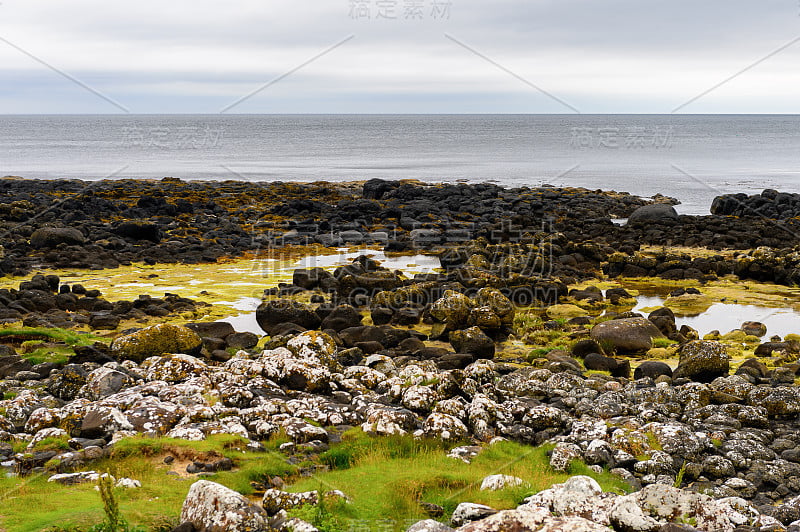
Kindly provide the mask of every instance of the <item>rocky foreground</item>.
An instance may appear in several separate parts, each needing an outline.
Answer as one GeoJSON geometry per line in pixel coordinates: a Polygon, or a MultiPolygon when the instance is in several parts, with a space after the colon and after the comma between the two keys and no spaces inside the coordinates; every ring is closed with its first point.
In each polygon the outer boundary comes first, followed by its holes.
{"type": "MultiPolygon", "coordinates": [[[[776,249],[752,249],[769,241],[760,232],[778,222],[769,217],[679,217],[670,207],[623,195],[578,190],[524,189],[510,191],[489,185],[427,187],[412,183],[372,181],[358,188],[329,185],[102,182],[87,189],[81,182],[2,180],[4,224],[9,231],[2,271],[21,273],[36,265],[83,267],[99,256],[97,266],[109,267],[131,261],[203,261],[244,253],[259,245],[380,243],[390,250],[427,249],[439,253],[444,271],[407,278],[363,256],[333,271],[295,270],[292,283],[269,288],[255,318],[268,337],[238,332],[225,322],[169,323],[170,316],[193,311],[200,304],[176,295],[110,303],[101,294],[42,275],[0,294],[0,314],[8,325],[96,329],[114,340],[76,347],[66,362],[31,363],[11,334],[0,356],[0,467],[13,474],[45,473],[61,483],[92,481],[91,462],[107,456],[120,439],[138,434],[200,440],[215,434],[240,435],[254,452],[279,431],[292,440],[280,448],[290,461],[327,450],[348,427],[373,435],[409,434],[453,443],[452,460],[467,460],[498,439],[554,445],[549,462],[554,471],[565,471],[575,459],[612,472],[636,490],[630,495],[605,494],[590,477],[577,477],[531,497],[515,510],[500,511],[463,501],[448,523],[460,531],[553,530],[800,530],[800,393],[797,337],[763,339],[765,326],[751,321],[729,335],[700,338],[696,331],[678,327],[669,307],[634,315],[631,294],[622,289],[573,288],[574,283],[618,276],[710,281],[726,276],[791,284],[800,278],[799,258],[790,239],[773,234],[776,249]],[[719,254],[641,253],[644,242],[719,248],[719,254]],[[570,344],[559,349],[542,339],[559,330],[570,344]],[[530,321],[519,309],[534,306],[547,317],[530,321]],[[70,449],[41,450],[42,441],[66,441],[70,449]],[[611,215],[631,217],[625,227],[612,224],[611,215]],[[659,345],[665,360],[646,360],[659,345]],[[506,351],[516,341],[524,350],[506,351]]],[[[300,504],[318,504],[318,493],[288,494],[279,485],[265,486],[260,505],[214,482],[200,480],[192,486],[182,509],[180,530],[316,530],[285,513],[300,504]]],[[[752,205],[794,205],[793,200],[767,192],[752,205]]],[[[486,478],[486,490],[516,484],[519,479],[502,475],[486,478]]],[[[194,473],[232,467],[223,461],[192,464],[194,473]]],[[[451,530],[439,521],[422,521],[408,530],[451,530]]],[[[751,204],[738,197],[714,203],[719,212],[735,201],[751,204]]],[[[674,298],[704,295],[693,287],[674,298]]]]}

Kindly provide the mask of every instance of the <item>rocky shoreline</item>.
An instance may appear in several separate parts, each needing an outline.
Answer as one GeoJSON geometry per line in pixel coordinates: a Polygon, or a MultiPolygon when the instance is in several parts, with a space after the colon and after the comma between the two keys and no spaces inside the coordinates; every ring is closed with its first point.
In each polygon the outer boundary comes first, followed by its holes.
{"type": "MultiPolygon", "coordinates": [[[[108,268],[133,262],[205,262],[299,246],[373,245],[394,252],[425,252],[439,256],[442,270],[407,277],[363,255],[334,269],[296,269],[290,283],[266,287],[255,317],[265,336],[235,331],[229,323],[186,320],[205,304],[175,295],[109,302],[97,291],[41,274],[0,293],[0,316],[10,334],[0,337],[0,469],[18,475],[45,474],[63,484],[92,481],[91,463],[110,456],[120,440],[137,435],[198,441],[219,433],[241,437],[253,453],[278,432],[290,438],[280,449],[288,461],[311,463],[308,475],[326,470],[310,458],[336,446],[342,433],[355,427],[373,436],[410,435],[453,443],[453,460],[466,460],[502,440],[553,446],[548,459],[553,471],[566,471],[575,460],[623,479],[635,492],[629,495],[605,494],[593,479],[580,476],[529,497],[515,509],[500,511],[464,500],[452,514],[432,519],[409,526],[415,531],[568,530],[800,530],[799,335],[765,339],[766,326],[751,320],[734,331],[704,335],[676,324],[676,310],[706,297],[706,285],[720,279],[749,280],[792,286],[800,281],[800,261],[789,213],[794,197],[767,191],[755,198],[720,197],[707,217],[678,216],[665,196],[646,200],[622,193],[548,188],[507,190],[493,185],[439,185],[373,180],[362,184],[145,181],[35,181],[0,179],[0,217],[6,234],[1,269],[9,275],[53,268],[108,268]],[[670,305],[635,314],[635,297],[623,288],[597,288],[617,277],[695,283],[671,294],[670,305]],[[65,359],[34,364],[26,357],[34,347],[19,329],[78,329],[91,341],[61,341],[65,359]],[[43,441],[63,441],[67,448],[41,449],[43,441]],[[186,325],[170,322],[180,313],[186,325]]],[[[179,530],[318,530],[290,514],[294,507],[318,504],[316,493],[290,495],[281,483],[260,486],[260,505],[210,480],[197,480],[184,503],[179,530]]],[[[192,475],[232,468],[233,463],[194,462],[192,475]]],[[[520,479],[503,475],[486,483],[513,484],[520,479]]]]}

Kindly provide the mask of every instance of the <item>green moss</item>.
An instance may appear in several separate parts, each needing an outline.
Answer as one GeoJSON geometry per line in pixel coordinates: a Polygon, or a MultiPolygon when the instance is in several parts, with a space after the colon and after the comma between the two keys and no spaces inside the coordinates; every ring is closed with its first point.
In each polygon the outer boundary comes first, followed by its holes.
{"type": "Polygon", "coordinates": [[[574,304],[556,304],[558,305],[553,305],[547,308],[546,315],[551,319],[562,319],[567,320],[575,317],[586,316],[588,311],[574,304]]]}
{"type": "Polygon", "coordinates": [[[665,337],[657,337],[652,340],[653,344],[653,348],[665,348],[678,344],[673,340],[671,340],[665,337]]]}
{"type": "Polygon", "coordinates": [[[91,334],[81,333],[59,328],[54,328],[11,327],[0,329],[0,342],[7,342],[13,340],[23,341],[30,340],[50,340],[66,344],[72,346],[79,345],[83,346],[87,345],[91,345],[96,341],[102,340],[102,338],[91,334]]]}

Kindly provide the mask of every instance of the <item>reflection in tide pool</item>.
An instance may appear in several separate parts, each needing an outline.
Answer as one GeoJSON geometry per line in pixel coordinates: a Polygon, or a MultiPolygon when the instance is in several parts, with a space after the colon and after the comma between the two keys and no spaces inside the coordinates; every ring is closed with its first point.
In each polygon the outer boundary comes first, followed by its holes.
{"type": "MultiPolygon", "coordinates": [[[[800,334],[800,313],[796,312],[789,308],[772,308],[749,305],[722,303],[714,303],[707,311],[699,315],[683,317],[676,316],[676,323],[679,328],[685,324],[697,330],[701,337],[713,330],[717,330],[723,334],[740,327],[744,321],[755,321],[763,323],[767,326],[767,337],[774,335],[785,337],[788,333],[800,334]]],[[[664,299],[660,297],[644,296],[639,296],[637,304],[634,308],[634,312],[641,312],[641,308],[662,307],[664,299]]]]}
{"type": "MultiPolygon", "coordinates": [[[[300,268],[322,267],[330,270],[343,265],[351,263],[353,259],[361,255],[366,255],[375,260],[380,261],[383,267],[394,270],[399,270],[410,276],[419,273],[428,273],[441,266],[438,256],[421,255],[388,257],[381,251],[366,249],[353,251],[343,248],[337,254],[309,256],[290,264],[281,265],[278,260],[272,266],[277,274],[276,278],[286,278],[286,282],[290,282],[293,269],[300,268]]],[[[237,332],[252,332],[259,335],[265,334],[256,321],[255,312],[262,299],[251,297],[245,297],[236,301],[220,302],[244,313],[221,320],[230,323],[237,332]]],[[[241,284],[254,284],[252,283],[237,283],[241,284]]]]}
{"type": "Polygon", "coordinates": [[[351,251],[347,248],[340,248],[336,254],[326,255],[318,255],[305,257],[293,264],[291,268],[308,268],[315,267],[330,268],[344,265],[349,263],[358,256],[365,255],[380,262],[383,267],[393,270],[400,270],[407,275],[413,275],[419,273],[429,273],[441,266],[438,256],[424,255],[407,255],[387,257],[382,250],[362,249],[351,251]]]}

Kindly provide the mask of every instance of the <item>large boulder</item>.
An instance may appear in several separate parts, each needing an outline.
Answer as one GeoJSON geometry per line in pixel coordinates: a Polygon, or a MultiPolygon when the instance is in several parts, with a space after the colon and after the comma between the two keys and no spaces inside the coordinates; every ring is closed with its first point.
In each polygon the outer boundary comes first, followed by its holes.
{"type": "Polygon", "coordinates": [[[59,244],[76,245],[85,244],[85,237],[80,231],[74,228],[66,228],[44,227],[33,232],[30,240],[31,246],[37,249],[57,247],[59,244]]]}
{"type": "Polygon", "coordinates": [[[725,345],[715,341],[699,340],[694,340],[683,345],[679,351],[679,364],[673,375],[674,378],[687,378],[694,381],[705,382],[710,382],[719,377],[728,375],[730,368],[730,359],[725,345]]]}
{"type": "Polygon", "coordinates": [[[485,358],[490,359],[494,357],[495,351],[495,345],[493,340],[488,336],[477,326],[474,326],[464,330],[452,331],[449,335],[449,340],[454,349],[458,353],[466,353],[474,355],[478,358],[485,358]]]}
{"type": "Polygon", "coordinates": [[[320,326],[321,321],[318,315],[310,308],[302,303],[285,299],[264,301],[256,310],[256,320],[258,324],[263,330],[269,334],[274,334],[278,326],[287,323],[295,324],[306,329],[315,329],[320,326]]]}
{"type": "Polygon", "coordinates": [[[165,323],[151,326],[117,338],[111,343],[111,351],[119,358],[140,362],[149,357],[165,354],[180,353],[191,355],[198,355],[202,348],[202,338],[188,327],[165,323]]]}
{"type": "Polygon", "coordinates": [[[119,371],[104,366],[94,370],[88,375],[86,385],[86,395],[92,400],[98,400],[118,392],[125,386],[130,384],[132,380],[128,375],[119,371]]]}
{"type": "Polygon", "coordinates": [[[233,490],[219,484],[205,480],[199,480],[192,485],[183,504],[180,517],[182,523],[191,523],[197,532],[239,532],[267,530],[271,529],[268,516],[264,509],[233,490]]]}
{"type": "Polygon", "coordinates": [[[620,353],[644,353],[653,347],[653,338],[658,338],[663,336],[660,330],[649,319],[636,317],[612,320],[595,325],[592,329],[589,336],[606,349],[610,347],[620,353]]]}
{"type": "Polygon", "coordinates": [[[754,321],[745,321],[741,326],[741,328],[746,334],[758,337],[762,337],[766,335],[767,331],[766,325],[760,322],[754,321]]]}
{"type": "Polygon", "coordinates": [[[333,276],[330,272],[318,267],[306,269],[298,269],[294,270],[292,283],[297,286],[307,290],[311,290],[320,287],[321,284],[328,284],[333,280],[333,276]]]}
{"type": "Polygon", "coordinates": [[[671,205],[663,204],[653,204],[640,207],[633,211],[629,217],[627,223],[650,222],[677,221],[679,218],[676,210],[671,205]]]}
{"type": "Polygon", "coordinates": [[[125,221],[118,225],[114,230],[117,235],[125,238],[129,238],[135,240],[147,240],[158,243],[161,239],[161,232],[158,226],[154,223],[142,221],[125,221]]]}
{"type": "Polygon", "coordinates": [[[497,289],[485,287],[479,290],[476,297],[476,301],[478,305],[490,307],[493,313],[499,317],[502,325],[512,325],[515,314],[515,306],[504,294],[497,289]]]}
{"type": "Polygon", "coordinates": [[[634,379],[636,380],[647,377],[655,379],[661,376],[666,376],[671,378],[673,373],[670,366],[663,362],[657,361],[645,361],[636,368],[634,372],[634,379]]]}
{"type": "Polygon", "coordinates": [[[472,301],[465,295],[455,291],[447,290],[442,297],[435,301],[430,308],[430,313],[433,318],[439,322],[444,323],[449,330],[456,330],[465,326],[471,309],[473,305],[472,301]]]}
{"type": "Polygon", "coordinates": [[[322,322],[321,329],[331,329],[338,332],[344,329],[361,325],[362,320],[362,316],[357,309],[350,305],[344,305],[336,306],[322,322]]]}

